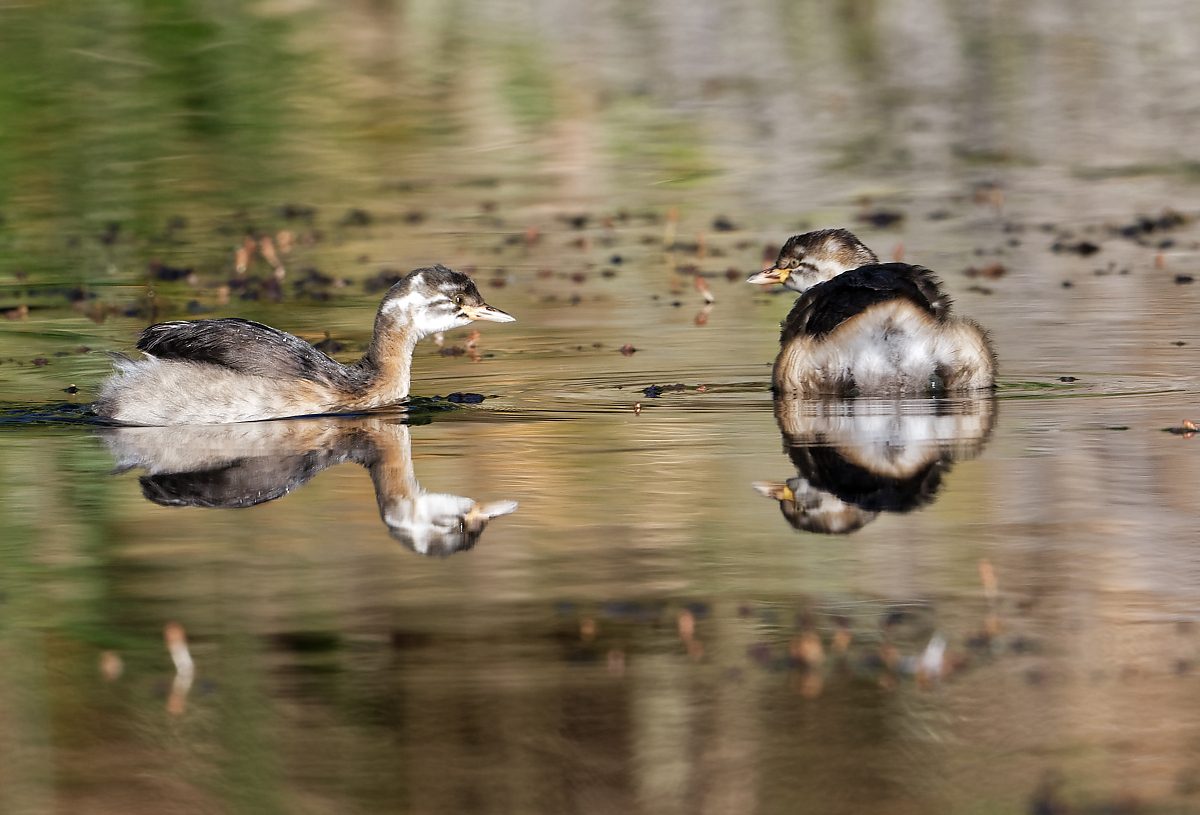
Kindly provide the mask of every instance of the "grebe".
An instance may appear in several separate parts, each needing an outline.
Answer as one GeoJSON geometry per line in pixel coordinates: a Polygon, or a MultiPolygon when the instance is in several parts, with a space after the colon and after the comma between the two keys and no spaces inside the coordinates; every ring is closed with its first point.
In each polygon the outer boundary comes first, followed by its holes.
{"type": "Polygon", "coordinates": [[[994,384],[995,356],[985,332],[974,321],[950,316],[951,304],[931,270],[903,263],[884,263],[854,235],[845,229],[827,229],[794,236],[785,243],[774,266],[748,278],[748,282],[762,284],[779,283],[802,294],[782,324],[781,349],[774,366],[773,382],[776,393],[804,395],[924,395],[991,388],[994,384]]]}
{"type": "Polygon", "coordinates": [[[329,413],[356,412],[397,403],[409,395],[411,359],[415,344],[425,336],[467,325],[475,320],[510,322],[516,318],[485,303],[471,278],[440,265],[413,271],[389,289],[378,308],[371,344],[362,359],[349,365],[340,364],[300,338],[262,324],[238,318],[166,322],[150,326],[141,333],[137,346],[147,357],[137,361],[116,355],[116,373],[106,381],[93,408],[98,416],[123,424],[150,426],[232,423],[329,413]]]}

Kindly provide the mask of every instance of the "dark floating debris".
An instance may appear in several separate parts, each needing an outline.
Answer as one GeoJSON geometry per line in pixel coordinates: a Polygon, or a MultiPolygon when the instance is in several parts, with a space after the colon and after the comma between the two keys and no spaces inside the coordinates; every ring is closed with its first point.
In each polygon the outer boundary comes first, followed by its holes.
{"type": "Polygon", "coordinates": [[[1059,240],[1054,243],[1051,248],[1055,253],[1073,253],[1085,257],[1092,255],[1100,251],[1101,247],[1093,242],[1087,240],[1083,240],[1073,243],[1067,241],[1059,240]]]}
{"type": "Polygon", "coordinates": [[[194,273],[191,267],[184,268],[182,267],[173,267],[155,260],[149,263],[148,268],[151,275],[158,280],[168,282],[176,281],[185,279],[194,273]]]}
{"type": "Polygon", "coordinates": [[[1138,216],[1133,222],[1116,227],[1113,231],[1125,238],[1137,240],[1151,233],[1170,230],[1185,225],[1188,220],[1183,214],[1168,209],[1158,216],[1138,216]]]}
{"type": "Polygon", "coordinates": [[[682,383],[665,385],[652,385],[643,389],[643,394],[649,398],[659,398],[663,393],[674,392],[682,392],[688,390],[688,387],[682,383]]]}
{"type": "Polygon", "coordinates": [[[326,354],[331,354],[339,352],[345,349],[345,344],[333,339],[327,330],[324,334],[324,339],[314,344],[314,347],[326,354]]]}
{"type": "Polygon", "coordinates": [[[403,278],[404,274],[394,269],[386,268],[367,278],[363,282],[363,289],[368,293],[378,293],[386,290],[403,278]]]}
{"type": "Polygon", "coordinates": [[[1057,381],[1064,382],[1073,382],[1077,381],[1077,377],[1071,376],[1060,376],[1057,381]]]}
{"type": "Polygon", "coordinates": [[[356,208],[352,208],[345,213],[340,222],[341,226],[367,226],[371,224],[373,219],[370,213],[362,209],[356,208]]]}
{"type": "Polygon", "coordinates": [[[477,404],[481,403],[485,400],[485,396],[479,393],[463,392],[454,392],[445,397],[446,401],[457,404],[477,404]]]}
{"type": "Polygon", "coordinates": [[[118,222],[109,222],[105,227],[104,231],[98,235],[98,239],[104,246],[111,246],[117,242],[121,229],[121,224],[118,222]]]}
{"type": "Polygon", "coordinates": [[[1007,269],[1002,263],[993,263],[978,268],[973,266],[967,268],[963,273],[966,277],[973,278],[979,277],[987,279],[997,279],[1003,276],[1007,273],[1007,269]]]}
{"type": "Polygon", "coordinates": [[[280,217],[286,220],[299,220],[307,222],[311,222],[316,216],[316,208],[308,205],[291,203],[286,203],[277,210],[280,217]]]}
{"type": "Polygon", "coordinates": [[[898,211],[882,209],[876,209],[860,213],[857,217],[858,221],[880,229],[896,226],[903,222],[905,217],[904,213],[898,211]]]}
{"type": "Polygon", "coordinates": [[[720,215],[714,219],[711,226],[713,230],[721,232],[737,231],[740,227],[726,216],[720,215]]]}
{"type": "Polygon", "coordinates": [[[631,356],[639,350],[639,349],[629,343],[622,345],[618,352],[627,357],[631,356]]]}
{"type": "Polygon", "coordinates": [[[65,393],[73,395],[79,393],[79,389],[76,385],[72,384],[63,389],[65,393]]]}
{"type": "Polygon", "coordinates": [[[1183,419],[1179,426],[1163,428],[1163,431],[1186,438],[1192,438],[1200,428],[1193,420],[1183,419]]]}
{"type": "Polygon", "coordinates": [[[1186,274],[1177,274],[1174,278],[1175,284],[1180,285],[1193,283],[1195,279],[1194,276],[1186,274]]]}

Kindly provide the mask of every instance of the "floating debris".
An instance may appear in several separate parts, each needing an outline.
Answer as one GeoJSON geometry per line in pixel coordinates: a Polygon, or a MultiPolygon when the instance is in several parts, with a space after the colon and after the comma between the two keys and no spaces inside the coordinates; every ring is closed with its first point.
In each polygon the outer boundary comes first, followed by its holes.
{"type": "Polygon", "coordinates": [[[639,350],[639,349],[631,344],[627,343],[627,344],[622,345],[619,351],[620,354],[627,357],[631,356],[639,350]]]}
{"type": "Polygon", "coordinates": [[[693,278],[694,287],[701,295],[706,303],[710,305],[715,302],[715,297],[707,281],[702,277],[698,275],[693,278]]]}
{"type": "Polygon", "coordinates": [[[1007,272],[1007,268],[1003,264],[997,263],[993,263],[978,268],[973,266],[966,268],[963,273],[966,277],[971,278],[981,277],[987,279],[997,279],[1004,276],[1007,272]]]}
{"type": "Polygon", "coordinates": [[[99,669],[101,676],[105,681],[112,682],[120,678],[124,670],[124,664],[122,658],[114,651],[106,650],[100,653],[99,662],[99,669]]]}
{"type": "Polygon", "coordinates": [[[364,227],[370,225],[373,220],[372,214],[362,209],[356,208],[352,208],[345,213],[339,223],[341,226],[353,226],[364,227]]]}
{"type": "Polygon", "coordinates": [[[326,354],[332,354],[337,353],[345,349],[345,344],[331,338],[330,332],[324,331],[324,339],[314,344],[314,347],[326,354]]]}
{"type": "Polygon", "coordinates": [[[385,268],[373,275],[363,281],[363,287],[365,292],[373,294],[387,290],[393,285],[401,280],[405,275],[399,271],[391,268],[385,268]]]}
{"type": "Polygon", "coordinates": [[[855,219],[858,221],[880,229],[896,226],[903,222],[905,217],[904,213],[898,211],[882,209],[874,209],[859,214],[855,219]]]}
{"type": "Polygon", "coordinates": [[[1179,435],[1185,438],[1192,438],[1200,429],[1193,420],[1183,419],[1179,426],[1163,428],[1163,431],[1175,435],[1179,435]]]}
{"type": "Polygon", "coordinates": [[[175,716],[185,712],[187,696],[190,690],[194,676],[194,662],[187,645],[186,632],[180,623],[170,622],[164,628],[164,640],[175,668],[176,674],[167,702],[167,711],[175,716]]]}
{"type": "Polygon", "coordinates": [[[285,220],[299,220],[311,222],[316,216],[317,212],[314,206],[300,204],[288,203],[281,206],[277,211],[279,216],[285,220]]]}
{"type": "Polygon", "coordinates": [[[454,392],[445,397],[446,401],[457,404],[478,404],[483,402],[486,397],[482,394],[467,392],[454,392]]]}
{"type": "Polygon", "coordinates": [[[1061,240],[1055,242],[1051,247],[1052,251],[1059,253],[1073,253],[1084,257],[1092,255],[1100,251],[1102,247],[1090,241],[1084,240],[1073,243],[1061,240]]]}
{"type": "Polygon", "coordinates": [[[650,398],[658,398],[661,394],[669,392],[682,392],[688,390],[688,386],[682,383],[678,383],[667,385],[652,385],[643,389],[643,394],[650,398]]]}
{"type": "Polygon", "coordinates": [[[171,282],[185,279],[193,275],[193,269],[190,267],[173,267],[153,259],[148,265],[149,272],[154,279],[166,282],[171,282]]]}

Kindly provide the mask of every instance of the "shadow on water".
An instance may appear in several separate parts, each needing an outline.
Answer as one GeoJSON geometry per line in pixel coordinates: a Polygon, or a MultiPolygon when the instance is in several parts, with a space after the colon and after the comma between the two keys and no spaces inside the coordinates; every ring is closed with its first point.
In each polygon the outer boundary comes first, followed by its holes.
{"type": "Polygon", "coordinates": [[[795,530],[832,534],[851,534],[875,520],[882,513],[908,513],[934,502],[943,480],[956,460],[977,455],[984,448],[995,421],[996,401],[991,395],[979,398],[906,400],[898,402],[874,399],[811,401],[783,398],[775,400],[775,415],[782,434],[784,449],[798,473],[785,481],[761,481],[753,484],[758,493],[777,501],[786,520],[795,530]]]}
{"type": "Polygon", "coordinates": [[[284,497],[329,467],[346,462],[358,463],[370,472],[381,517],[391,536],[415,553],[427,556],[446,556],[473,548],[491,519],[514,512],[518,507],[512,500],[481,503],[464,496],[426,492],[420,486],[413,469],[409,427],[399,419],[371,418],[351,419],[310,419],[209,426],[108,428],[98,431],[114,456],[118,472],[139,468],[146,472],[138,479],[146,500],[168,507],[246,508],[284,497]]]}

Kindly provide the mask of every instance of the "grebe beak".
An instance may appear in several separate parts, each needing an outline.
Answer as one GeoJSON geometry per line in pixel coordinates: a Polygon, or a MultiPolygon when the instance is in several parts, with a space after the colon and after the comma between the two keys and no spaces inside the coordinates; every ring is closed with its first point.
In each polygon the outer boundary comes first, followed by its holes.
{"type": "Polygon", "coordinates": [[[462,306],[462,311],[469,319],[473,320],[497,322],[514,322],[516,318],[505,312],[490,306],[485,303],[477,306],[466,305],[462,306]]]}
{"type": "Polygon", "coordinates": [[[763,496],[780,501],[791,501],[795,499],[794,491],[790,488],[786,482],[770,482],[761,481],[753,483],[753,488],[763,496]]]}
{"type": "Polygon", "coordinates": [[[753,284],[768,285],[785,283],[790,275],[790,270],[771,267],[753,275],[747,278],[746,282],[753,284]]]}

